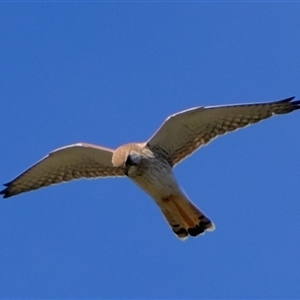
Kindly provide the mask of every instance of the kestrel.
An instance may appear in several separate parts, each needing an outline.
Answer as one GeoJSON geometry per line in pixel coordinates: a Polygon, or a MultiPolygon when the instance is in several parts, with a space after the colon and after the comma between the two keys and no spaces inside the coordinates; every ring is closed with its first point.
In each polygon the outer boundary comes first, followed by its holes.
{"type": "Polygon", "coordinates": [[[5,184],[6,188],[0,192],[6,198],[25,192],[45,187],[50,185],[82,178],[89,178],[127,176],[154,199],[175,234],[181,239],[186,239],[189,235],[194,237],[207,231],[215,230],[215,225],[188,197],[180,187],[173,173],[173,167],[195,151],[205,145],[218,136],[261,121],[276,115],[289,113],[300,108],[300,100],[294,101],[295,96],[279,101],[273,102],[204,107],[199,107],[188,109],[168,117],[159,129],[148,141],[141,143],[132,143],[121,146],[115,150],[95,145],[84,143],[79,143],[60,148],[51,152],[45,157],[10,182],[5,184]]]}

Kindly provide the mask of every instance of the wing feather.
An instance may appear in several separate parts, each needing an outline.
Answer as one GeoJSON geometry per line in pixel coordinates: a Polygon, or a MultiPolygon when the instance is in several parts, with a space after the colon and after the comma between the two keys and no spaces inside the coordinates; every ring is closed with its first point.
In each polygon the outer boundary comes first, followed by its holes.
{"type": "Polygon", "coordinates": [[[50,185],[82,178],[92,178],[118,176],[125,176],[123,168],[114,167],[112,163],[112,158],[113,150],[95,145],[84,143],[78,143],[54,150],[50,153],[10,182],[5,184],[6,188],[0,192],[3,196],[5,198],[29,191],[45,187],[50,185]]]}
{"type": "Polygon", "coordinates": [[[240,104],[234,105],[203,107],[198,107],[183,111],[173,115],[166,119],[166,120],[154,135],[147,142],[148,147],[153,151],[167,159],[171,166],[175,165],[198,149],[202,146],[207,144],[216,137],[224,134],[252,124],[257,123],[274,115],[284,114],[289,113],[300,108],[300,100],[292,101],[295,97],[291,97],[286,99],[274,102],[266,103],[240,104]]]}

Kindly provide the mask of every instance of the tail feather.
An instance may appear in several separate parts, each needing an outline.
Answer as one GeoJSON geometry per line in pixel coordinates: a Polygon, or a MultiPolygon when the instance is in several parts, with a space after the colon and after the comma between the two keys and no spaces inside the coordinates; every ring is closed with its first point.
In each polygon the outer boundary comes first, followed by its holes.
{"type": "Polygon", "coordinates": [[[202,234],[206,231],[213,231],[215,227],[214,223],[200,210],[183,194],[177,195],[171,195],[167,197],[163,197],[161,200],[160,206],[165,217],[171,227],[173,231],[180,239],[185,240],[189,235],[195,237],[202,234]]]}

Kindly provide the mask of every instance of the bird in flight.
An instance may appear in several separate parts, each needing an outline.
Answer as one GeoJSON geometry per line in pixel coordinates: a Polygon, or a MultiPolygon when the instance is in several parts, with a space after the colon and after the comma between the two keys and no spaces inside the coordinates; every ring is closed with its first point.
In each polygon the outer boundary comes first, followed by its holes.
{"type": "Polygon", "coordinates": [[[114,150],[105,147],[84,143],[69,145],[55,150],[50,153],[10,182],[5,184],[6,188],[0,192],[6,198],[25,192],[60,183],[82,178],[118,177],[128,177],[154,199],[175,234],[183,240],[191,236],[195,237],[207,231],[213,231],[215,227],[214,223],[190,200],[180,187],[173,173],[173,168],[185,158],[218,136],[222,135],[261,121],[276,115],[287,114],[300,108],[300,100],[293,101],[295,97],[291,97],[283,100],[267,103],[257,103],[203,107],[197,107],[182,111],[168,117],[162,125],[147,142],[133,143],[123,145],[114,150]]]}

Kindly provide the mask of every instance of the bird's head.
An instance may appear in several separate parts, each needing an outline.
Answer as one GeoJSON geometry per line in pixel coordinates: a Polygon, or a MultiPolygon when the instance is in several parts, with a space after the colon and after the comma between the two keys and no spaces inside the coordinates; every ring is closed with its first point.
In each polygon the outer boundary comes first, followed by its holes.
{"type": "Polygon", "coordinates": [[[123,167],[125,170],[125,174],[130,177],[134,177],[137,173],[138,169],[139,164],[140,165],[142,158],[142,154],[141,149],[138,144],[127,144],[129,145],[125,145],[121,146],[115,150],[112,158],[112,162],[115,167],[123,167]]]}

